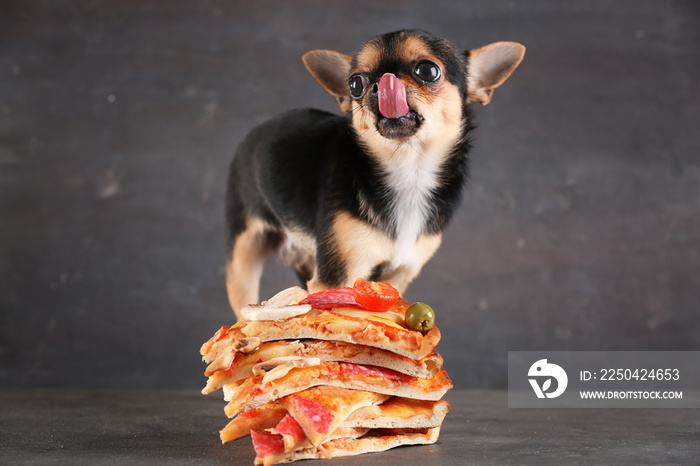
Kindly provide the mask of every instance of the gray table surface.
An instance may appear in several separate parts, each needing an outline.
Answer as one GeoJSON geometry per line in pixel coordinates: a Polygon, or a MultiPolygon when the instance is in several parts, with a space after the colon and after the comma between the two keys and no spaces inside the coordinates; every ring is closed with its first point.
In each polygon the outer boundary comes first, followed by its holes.
{"type": "MultiPolygon", "coordinates": [[[[223,446],[219,442],[218,431],[227,421],[223,411],[224,403],[219,394],[205,397],[195,391],[125,390],[0,389],[0,464],[146,464],[192,465],[199,464],[253,465],[255,455],[249,437],[223,446]]],[[[486,464],[700,464],[700,411],[693,409],[508,409],[505,391],[452,390],[446,397],[453,407],[445,420],[438,444],[428,446],[404,447],[385,452],[331,460],[317,464],[340,465],[443,465],[486,464]]]]}

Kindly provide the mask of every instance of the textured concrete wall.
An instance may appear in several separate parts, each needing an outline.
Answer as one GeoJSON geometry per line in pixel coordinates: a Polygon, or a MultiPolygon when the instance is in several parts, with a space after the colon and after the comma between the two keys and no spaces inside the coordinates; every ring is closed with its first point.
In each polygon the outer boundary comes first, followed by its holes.
{"type": "MultiPolygon", "coordinates": [[[[459,387],[504,387],[507,350],[548,349],[570,350],[699,349],[700,323],[700,86],[700,8],[692,1],[482,2],[322,2],[237,2],[3,2],[0,8],[0,386],[159,387],[199,387],[204,381],[197,348],[221,325],[234,321],[225,297],[223,203],[226,168],[237,143],[252,126],[285,109],[310,106],[336,111],[335,103],[306,72],[299,57],[309,49],[328,48],[353,53],[369,36],[406,27],[420,27],[447,38],[464,49],[499,40],[520,41],[528,48],[523,64],[486,107],[475,109],[477,126],[469,187],[439,251],[406,296],[433,304],[444,336],[440,347],[449,372],[459,387]]],[[[263,297],[296,282],[291,272],[271,261],[263,281],[263,297]]]]}

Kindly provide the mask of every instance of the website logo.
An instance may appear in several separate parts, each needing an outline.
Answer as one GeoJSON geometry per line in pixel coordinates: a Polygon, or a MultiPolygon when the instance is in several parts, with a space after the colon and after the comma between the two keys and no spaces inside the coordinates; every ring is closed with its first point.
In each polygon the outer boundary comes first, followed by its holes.
{"type": "Polygon", "coordinates": [[[530,368],[528,372],[529,381],[538,398],[555,398],[561,395],[566,389],[568,382],[568,378],[566,373],[560,366],[547,362],[547,359],[542,359],[535,362],[530,368]],[[552,387],[552,380],[556,381],[555,388],[552,387]]]}

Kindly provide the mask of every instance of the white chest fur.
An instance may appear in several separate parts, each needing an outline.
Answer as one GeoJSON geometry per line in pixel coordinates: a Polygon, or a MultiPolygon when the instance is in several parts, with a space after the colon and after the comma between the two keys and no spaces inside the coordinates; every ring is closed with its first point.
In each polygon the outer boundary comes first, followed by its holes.
{"type": "Polygon", "coordinates": [[[384,175],[393,197],[393,204],[390,214],[390,218],[396,232],[392,257],[390,268],[395,269],[404,265],[412,265],[417,259],[415,255],[415,246],[418,239],[425,227],[434,207],[431,202],[432,193],[438,186],[438,172],[443,159],[415,150],[409,145],[405,145],[390,158],[384,165],[384,175]]]}

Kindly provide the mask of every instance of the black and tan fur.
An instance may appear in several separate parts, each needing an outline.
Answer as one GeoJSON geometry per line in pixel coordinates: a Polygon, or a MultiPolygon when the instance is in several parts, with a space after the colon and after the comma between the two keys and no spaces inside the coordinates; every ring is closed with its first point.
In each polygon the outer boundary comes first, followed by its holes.
{"type": "Polygon", "coordinates": [[[227,287],[230,303],[237,315],[243,305],[258,302],[259,282],[267,255],[274,252],[293,268],[311,291],[351,285],[357,277],[390,282],[402,293],[440,244],[442,233],[457,204],[467,176],[467,156],[471,126],[470,102],[488,103],[495,88],[499,87],[522,61],[524,46],[511,42],[499,42],[461,54],[448,42],[422,31],[406,30],[378,36],[367,42],[354,57],[327,50],[314,50],[302,57],[308,70],[337,101],[343,116],[312,109],[292,110],[255,128],[240,145],[230,168],[226,202],[228,238],[227,287]],[[391,73],[404,84],[409,113],[402,117],[386,118],[379,111],[376,85],[385,73],[391,73]],[[439,67],[439,78],[433,82],[423,81],[416,72],[417,66],[427,61],[439,67]],[[349,78],[362,83],[363,94],[354,99],[349,90],[349,78]]]}

